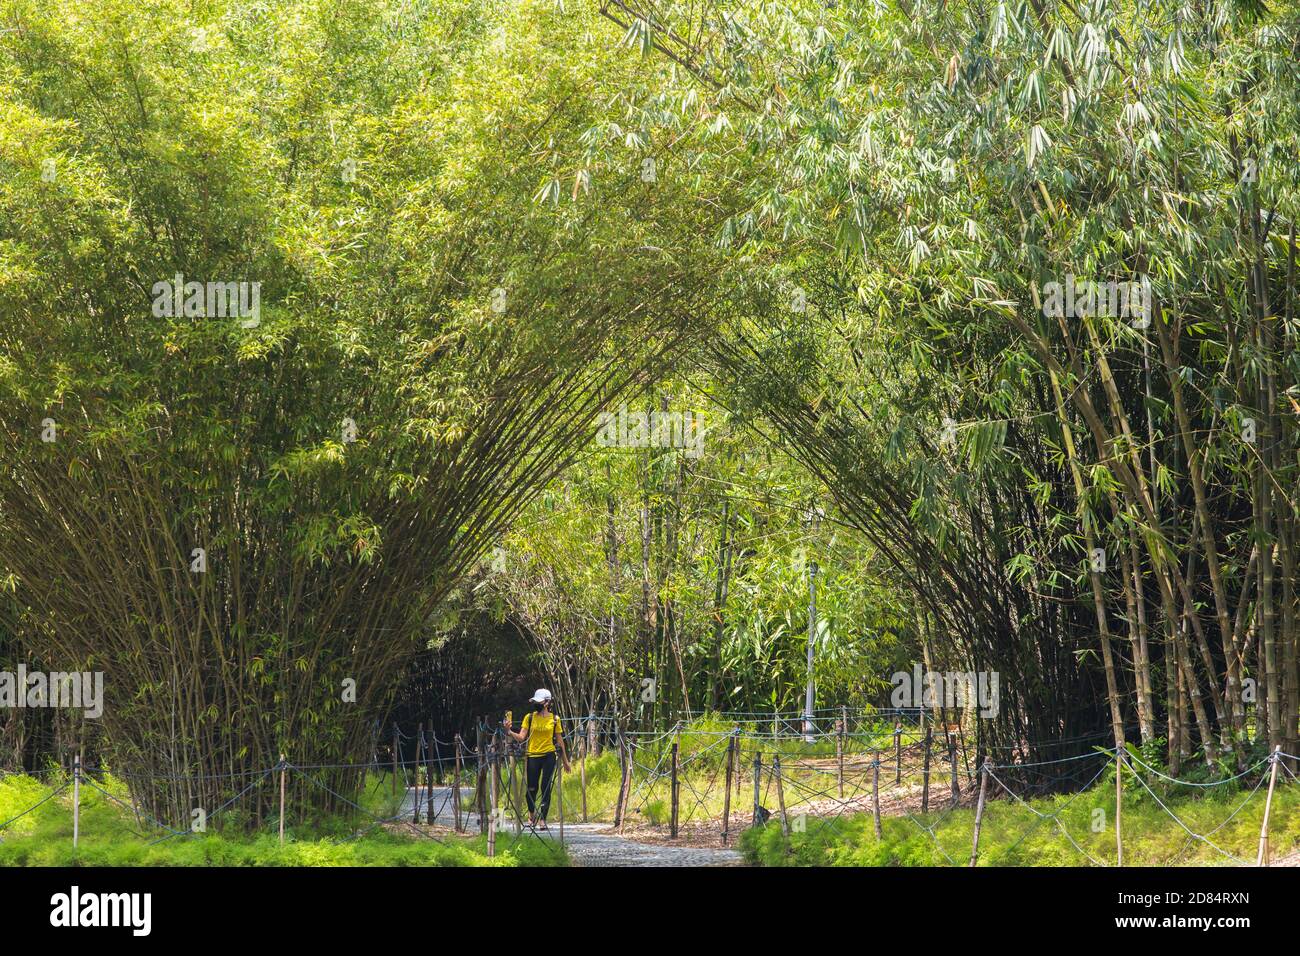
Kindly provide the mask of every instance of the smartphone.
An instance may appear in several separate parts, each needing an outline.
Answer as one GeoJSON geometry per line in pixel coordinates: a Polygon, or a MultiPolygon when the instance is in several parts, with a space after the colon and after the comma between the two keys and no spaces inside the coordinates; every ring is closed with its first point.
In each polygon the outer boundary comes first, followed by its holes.
{"type": "Polygon", "coordinates": [[[505,714],[505,723],[510,726],[513,726],[512,717],[512,711],[507,710],[505,714]]]}

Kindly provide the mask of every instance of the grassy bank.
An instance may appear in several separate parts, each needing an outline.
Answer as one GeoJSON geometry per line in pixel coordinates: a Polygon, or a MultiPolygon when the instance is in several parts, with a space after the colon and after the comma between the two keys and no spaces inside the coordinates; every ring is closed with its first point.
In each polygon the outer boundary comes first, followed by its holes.
{"type": "MultiPolygon", "coordinates": [[[[214,832],[177,836],[157,842],[168,832],[139,824],[132,813],[92,787],[82,787],[79,846],[73,851],[72,790],[46,800],[64,780],[17,775],[0,778],[0,824],[33,806],[37,807],[0,831],[0,866],[562,866],[568,862],[556,845],[532,837],[516,840],[506,833],[498,837],[495,858],[488,859],[483,836],[440,836],[439,840],[423,837],[406,827],[391,832],[379,826],[354,839],[347,839],[356,823],[342,819],[305,826],[286,827],[286,844],[280,845],[277,833],[214,832]]],[[[381,815],[392,812],[387,791],[367,787],[366,808],[381,815]]],[[[102,785],[116,798],[130,804],[126,785],[110,777],[102,785]]]]}
{"type": "MultiPolygon", "coordinates": [[[[971,852],[975,810],[961,808],[915,816],[883,818],[881,840],[876,837],[871,814],[846,815],[836,819],[804,818],[805,831],[783,836],[779,820],[744,832],[739,845],[749,862],[771,866],[968,866],[971,852]],[[918,823],[934,831],[932,837],[918,823]]],[[[1110,774],[1082,794],[1029,800],[1028,807],[1007,799],[990,800],[981,823],[979,866],[1064,866],[1113,865],[1116,859],[1114,778],[1110,774]],[[1059,823],[1034,814],[1058,814],[1059,823]]],[[[1264,807],[1265,786],[1249,797],[1259,777],[1251,776],[1245,789],[1230,785],[1202,789],[1152,786],[1161,801],[1189,828],[1240,860],[1254,864],[1264,807]]],[[[1236,865],[1234,860],[1184,831],[1137,782],[1126,779],[1121,813],[1125,866],[1236,865]]],[[[1271,858],[1275,859],[1300,850],[1300,785],[1283,786],[1280,778],[1270,817],[1271,858]]]]}

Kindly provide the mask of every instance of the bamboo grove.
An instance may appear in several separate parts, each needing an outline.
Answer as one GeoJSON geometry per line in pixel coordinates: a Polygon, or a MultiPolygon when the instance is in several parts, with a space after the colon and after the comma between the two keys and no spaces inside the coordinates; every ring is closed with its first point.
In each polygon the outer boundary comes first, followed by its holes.
{"type": "Polygon", "coordinates": [[[994,733],[1005,743],[1064,736],[1097,719],[1107,720],[1117,744],[1166,745],[1171,768],[1191,759],[1240,768],[1250,747],[1295,749],[1297,730],[1296,516],[1297,482],[1296,224],[1300,182],[1300,21],[1294,4],[926,3],[785,11],[771,4],[617,6],[638,19],[630,28],[740,104],[742,135],[772,167],[756,179],[751,211],[728,222],[727,238],[806,294],[806,312],[773,301],[775,284],[762,281],[711,353],[721,378],[738,386],[738,400],[767,414],[795,456],[824,479],[846,517],[878,546],[923,603],[918,635],[932,634],[972,668],[1002,671],[1010,705],[994,733]],[[1068,311],[1046,293],[1077,277],[1103,285],[1142,279],[1151,302],[1142,317],[1099,304],[1068,311]]]}
{"type": "MultiPolygon", "coordinates": [[[[6,102],[0,138],[0,241],[6,278],[0,290],[0,442],[0,564],[6,576],[4,629],[37,661],[106,672],[105,716],[87,731],[105,762],[138,781],[140,806],[160,817],[183,820],[194,805],[213,807],[288,751],[299,765],[363,763],[411,654],[425,644],[436,609],[451,586],[585,441],[598,409],[652,380],[710,310],[705,291],[718,212],[646,187],[620,143],[585,139],[609,98],[637,96],[641,63],[616,64],[579,23],[519,10],[498,18],[472,4],[429,4],[385,16],[363,4],[326,11],[211,6],[206,30],[176,32],[179,4],[105,5],[92,13],[19,2],[5,6],[0,62],[6,102]],[[254,321],[157,314],[150,287],[173,276],[261,281],[261,314],[254,321]],[[561,207],[534,197],[550,152],[587,152],[600,202],[561,207]],[[674,261],[654,250],[696,251],[674,261]]],[[[356,788],[359,770],[333,772],[333,790],[356,788]]],[[[320,791],[298,795],[313,806],[333,803],[320,791]]]]}
{"type": "Polygon", "coordinates": [[[227,796],[230,776],[269,768],[287,748],[301,764],[363,761],[414,654],[445,641],[459,610],[507,619],[535,649],[566,710],[633,710],[647,674],[665,688],[651,720],[687,710],[794,706],[802,684],[808,568],[818,563],[825,588],[816,677],[822,702],[878,703],[891,670],[911,663],[1001,674],[1001,712],[977,725],[978,746],[1052,760],[1100,729],[1178,772],[1229,774],[1265,749],[1300,747],[1297,598],[1300,432],[1296,225],[1300,212],[1300,11],[1295,3],[1026,0],[1019,2],[512,2],[491,10],[465,0],[77,3],[0,0],[0,656],[106,672],[105,717],[81,731],[115,768],[138,774],[141,805],[172,820],[227,796]],[[651,412],[694,406],[722,424],[698,460],[677,448],[615,453],[594,447],[597,417],[624,404],[651,412]],[[261,311],[252,321],[159,311],[156,285],[257,281],[261,311]]]}

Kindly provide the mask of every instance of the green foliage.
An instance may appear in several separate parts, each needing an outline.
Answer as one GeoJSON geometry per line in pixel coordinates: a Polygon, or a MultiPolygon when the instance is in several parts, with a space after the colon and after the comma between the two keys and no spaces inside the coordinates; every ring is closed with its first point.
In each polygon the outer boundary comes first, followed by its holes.
{"type": "MultiPolygon", "coordinates": [[[[464,610],[508,618],[533,642],[565,716],[614,711],[638,726],[669,726],[684,711],[779,711],[801,702],[810,629],[819,703],[868,704],[903,661],[1001,674],[1002,708],[981,740],[1011,750],[1106,720],[1137,725],[1143,759],[1157,767],[1208,756],[1190,779],[1222,779],[1269,745],[1300,745],[1296,541],[1300,539],[1300,362],[1295,233],[1300,216],[1300,31],[1292,8],[1227,2],[1042,4],[664,3],[564,7],[545,0],[486,5],[460,0],[144,0],[0,0],[0,623],[6,640],[111,675],[103,745],[113,765],[170,780],[265,769],[290,745],[295,759],[364,758],[411,650],[447,638],[464,610]],[[624,401],[651,412],[707,406],[704,450],[589,448],[596,416],[624,401]],[[177,276],[262,283],[257,324],[154,310],[155,284],[177,276]],[[1099,281],[1150,280],[1149,321],[1099,309],[1053,313],[1051,285],[1073,275],[1099,281]],[[816,624],[808,615],[812,562],[818,563],[816,624]]],[[[163,783],[134,796],[177,818],[193,796],[163,783]]],[[[682,754],[715,773],[719,757],[697,727],[682,754]]],[[[909,834],[898,859],[923,859],[909,834]]]]}
{"type": "MultiPolygon", "coordinates": [[[[641,153],[691,136],[691,122],[645,123],[667,72],[612,51],[593,32],[595,10],[565,14],[548,1],[489,8],[459,0],[238,3],[116,0],[94,6],[5,0],[0,15],[0,369],[0,575],[16,589],[4,625],[71,666],[108,671],[104,745],[116,767],[205,778],[268,767],[286,747],[304,764],[369,758],[369,722],[383,715],[407,657],[426,640],[443,598],[504,527],[586,439],[598,404],[644,382],[672,351],[708,323],[702,288],[716,253],[709,239],[729,186],[706,187],[718,206],[672,190],[653,190],[635,174],[641,153]],[[166,315],[166,284],[179,274],[188,282],[260,282],[260,316],[166,315]],[[587,187],[535,204],[538,179],[580,173],[587,187]],[[44,420],[55,421],[56,441],[41,440],[44,420]],[[342,698],[344,680],[356,681],[356,702],[342,698]]],[[[178,817],[190,795],[162,785],[141,798],[178,817]]]]}
{"type": "MultiPolygon", "coordinates": [[[[6,828],[0,847],[0,865],[9,866],[511,866],[559,866],[568,863],[556,843],[502,834],[498,839],[495,858],[486,857],[485,837],[444,837],[439,841],[377,828],[356,839],[343,838],[357,828],[355,820],[324,820],[311,827],[288,826],[286,843],[281,846],[277,833],[242,833],[236,828],[154,842],[167,835],[149,827],[138,828],[130,812],[87,785],[82,789],[79,846],[72,849],[71,791],[64,792],[6,828]]],[[[0,779],[0,820],[7,820],[37,803],[62,781],[48,785],[28,776],[16,775],[0,779]]],[[[129,794],[122,782],[109,777],[104,788],[120,800],[129,801],[129,794]]]]}
{"type": "Polygon", "coordinates": [[[994,735],[1005,743],[1056,736],[1082,712],[1106,713],[1093,688],[1113,679],[1120,712],[1150,741],[1178,696],[1158,672],[1190,614],[1200,626],[1188,638],[1207,716],[1175,715],[1174,754],[1243,739],[1241,702],[1222,699],[1241,669],[1272,678],[1271,742],[1297,740],[1296,488],[1300,430],[1293,399],[1297,387],[1294,223],[1300,216],[1300,120],[1294,11],[1223,3],[957,6],[928,1],[906,5],[792,3],[739,19],[735,33],[700,23],[701,40],[727,83],[726,98],[750,105],[716,140],[750,147],[749,206],[727,221],[722,236],[752,277],[711,357],[731,407],[769,420],[796,459],[823,477],[843,514],[909,583],[940,660],[999,671],[1007,692],[994,735]],[[1048,286],[1071,275],[1103,282],[1148,277],[1152,301],[1145,325],[1116,310],[1047,314],[1048,286]],[[1253,616],[1251,553],[1276,534],[1283,558],[1261,549],[1275,592],[1261,602],[1262,660],[1236,665],[1242,620],[1253,616]],[[763,269],[800,283],[809,307],[796,316],[765,288],[763,269]],[[1102,675],[1101,631],[1127,643],[1132,670],[1102,675]],[[1099,618],[1083,559],[1097,546],[1110,556],[1099,618]],[[1247,419],[1270,430],[1262,444],[1242,436],[1247,419]]]}
{"type": "Polygon", "coordinates": [[[746,426],[683,389],[662,385],[659,399],[632,408],[700,410],[706,426],[699,458],[678,449],[596,448],[539,496],[508,535],[498,559],[483,564],[483,580],[471,599],[525,623],[561,700],[561,711],[575,715],[619,709],[660,723],[675,710],[787,710],[802,704],[808,624],[808,569],[813,560],[819,565],[816,672],[819,706],[868,703],[878,698],[895,664],[906,619],[897,583],[885,570],[879,553],[830,520],[813,530],[804,515],[821,492],[817,484],[746,426]],[[641,679],[657,677],[657,701],[653,708],[640,700],[641,679]],[[649,604],[641,583],[649,577],[649,604]]]}
{"type": "MultiPolygon", "coordinates": [[[[832,820],[807,817],[805,832],[783,837],[778,820],[745,830],[738,843],[748,862],[770,866],[966,866],[970,858],[974,809],[965,808],[919,816],[916,821],[887,815],[882,821],[882,839],[877,840],[871,814],[851,814],[832,820]],[[920,823],[934,828],[934,839],[921,829],[920,823]]],[[[981,828],[979,866],[1087,866],[1091,862],[1050,822],[1042,821],[1026,808],[1002,799],[989,802],[981,828]]],[[[1122,814],[1125,866],[1222,865],[1233,862],[1212,848],[1192,838],[1136,785],[1126,789],[1122,814]]],[[[1248,790],[1227,786],[1193,794],[1185,787],[1161,797],[1169,808],[1195,832],[1212,835],[1213,842],[1239,859],[1254,860],[1263,810],[1263,792],[1246,802],[1248,790]]],[[[1115,862],[1114,784],[1102,782],[1082,794],[1030,800],[1032,808],[1045,815],[1060,811],[1060,823],[1085,852],[1101,864],[1115,862]],[[1098,832],[1092,828],[1098,819],[1104,824],[1098,832]]],[[[1300,849],[1300,795],[1292,788],[1282,788],[1275,795],[1270,825],[1272,852],[1276,858],[1300,849]]]]}

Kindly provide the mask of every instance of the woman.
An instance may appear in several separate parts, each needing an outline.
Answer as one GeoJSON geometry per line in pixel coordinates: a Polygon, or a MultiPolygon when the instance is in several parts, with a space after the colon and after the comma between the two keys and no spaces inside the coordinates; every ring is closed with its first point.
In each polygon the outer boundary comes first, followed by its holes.
{"type": "Polygon", "coordinates": [[[545,831],[556,761],[557,748],[565,770],[570,769],[558,718],[551,712],[552,696],[549,690],[543,688],[537,690],[530,702],[534,705],[534,711],[525,717],[518,733],[513,731],[508,717],[502,726],[515,741],[527,741],[526,775],[527,785],[526,797],[530,818],[530,827],[545,831]],[[541,791],[540,806],[538,802],[539,787],[541,791]]]}

